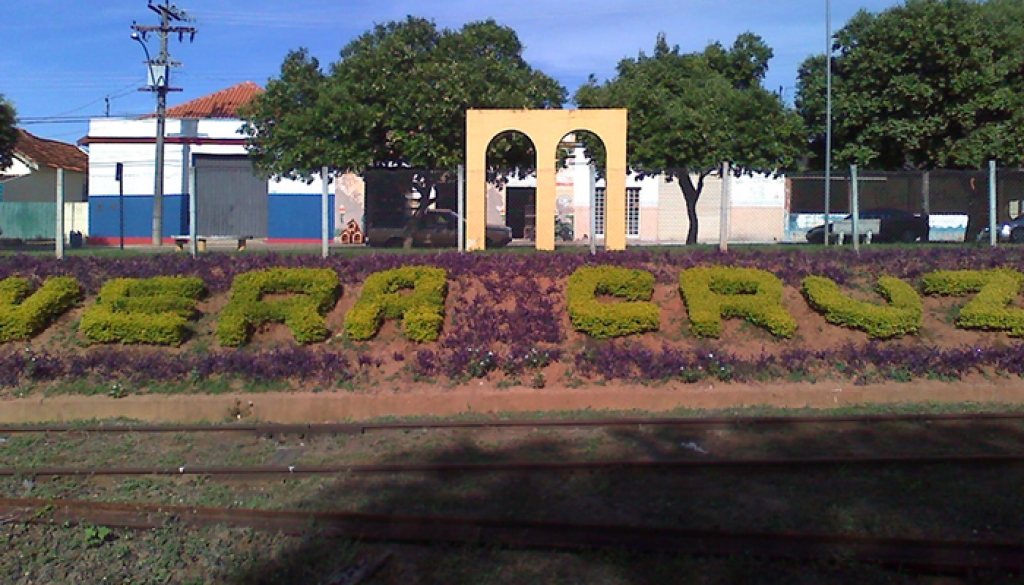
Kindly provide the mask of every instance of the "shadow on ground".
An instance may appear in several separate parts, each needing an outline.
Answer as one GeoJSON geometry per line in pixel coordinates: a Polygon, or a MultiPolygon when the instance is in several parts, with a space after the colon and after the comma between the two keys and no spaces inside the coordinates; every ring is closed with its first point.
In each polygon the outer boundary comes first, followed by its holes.
{"type": "MultiPolygon", "coordinates": [[[[374,513],[630,524],[709,529],[855,534],[912,538],[985,539],[1024,543],[1024,500],[1018,496],[1024,477],[1024,465],[996,465],[888,467],[810,467],[783,472],[770,470],[608,471],[383,475],[370,477],[339,476],[326,483],[317,496],[295,503],[299,508],[374,513]]],[[[484,545],[436,546],[387,543],[360,543],[317,537],[314,530],[279,558],[266,559],[218,579],[235,585],[312,583],[340,585],[339,570],[391,554],[379,571],[361,583],[387,584],[440,583],[595,583],[606,584],[723,583],[806,584],[817,583],[943,583],[1017,583],[1020,575],[982,574],[954,577],[917,574],[834,559],[813,561],[769,560],[746,557],[715,558],[605,551],[567,552],[516,550],[484,545]]],[[[664,427],[620,427],[592,436],[583,431],[573,441],[573,433],[524,433],[517,440],[489,442],[471,432],[457,433],[454,445],[440,450],[414,449],[391,455],[388,460],[424,462],[613,459],[642,457],[650,459],[776,457],[820,457],[836,455],[877,455],[1014,453],[1024,444],[1024,427],[1000,421],[971,424],[898,424],[881,427],[843,425],[840,430],[824,425],[701,431],[664,427]]]]}

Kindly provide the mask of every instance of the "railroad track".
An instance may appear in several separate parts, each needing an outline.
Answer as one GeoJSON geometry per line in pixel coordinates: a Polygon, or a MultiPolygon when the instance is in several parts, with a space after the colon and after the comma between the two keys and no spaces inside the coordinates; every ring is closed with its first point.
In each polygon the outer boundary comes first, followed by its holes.
{"type": "MultiPolygon", "coordinates": [[[[1014,542],[948,541],[861,537],[827,534],[733,532],[645,526],[493,520],[476,518],[381,515],[334,512],[280,511],[104,503],[91,501],[0,499],[0,522],[89,523],[136,529],[160,527],[171,517],[191,526],[227,525],[294,534],[305,533],[313,522],[320,533],[337,537],[394,542],[486,544],[514,547],[568,550],[610,548],[705,555],[748,555],[785,558],[836,558],[930,571],[1024,570],[1024,546],[1014,542]]],[[[63,467],[0,468],[0,477],[207,476],[223,481],[247,477],[394,474],[566,473],[611,471],[666,472],[697,470],[742,470],[755,473],[851,467],[954,465],[961,466],[1014,466],[1024,462],[1024,452],[1007,454],[969,453],[898,456],[844,456],[781,458],[728,458],[690,453],[674,459],[640,458],[590,460],[429,462],[353,464],[233,466],[63,467]]],[[[232,423],[223,425],[52,425],[29,427],[0,427],[0,436],[27,433],[238,433],[259,436],[355,435],[374,432],[422,430],[659,427],[700,430],[783,427],[803,425],[866,425],[892,423],[1024,423],[1024,413],[977,413],[967,414],[834,416],[790,417],[635,418],[532,420],[429,421],[292,425],[232,423]]]]}
{"type": "Polygon", "coordinates": [[[249,423],[201,424],[58,424],[27,426],[0,425],[0,434],[49,433],[248,433],[263,436],[290,435],[357,435],[375,431],[483,429],[548,428],[594,428],[628,426],[653,426],[704,429],[746,427],[794,426],[812,424],[942,423],[973,422],[1024,421],[1024,412],[1005,413],[929,414],[891,414],[835,416],[718,417],[696,418],[641,418],[547,419],[483,420],[475,421],[430,421],[300,424],[249,423]]]}
{"type": "Polygon", "coordinates": [[[230,466],[126,467],[66,467],[0,468],[0,477],[48,477],[137,476],[257,476],[302,475],[434,473],[561,472],[613,470],[696,470],[705,469],[784,470],[837,467],[872,467],[938,465],[958,465],[967,466],[1016,464],[1024,462],[1024,454],[977,454],[973,455],[879,456],[727,459],[623,460],[468,462],[396,463],[368,464],[230,466]]]}
{"type": "Polygon", "coordinates": [[[118,504],[89,501],[32,499],[0,499],[0,521],[53,525],[85,523],[138,530],[161,528],[169,519],[195,527],[222,525],[294,535],[306,534],[312,527],[321,536],[377,541],[441,544],[497,545],[518,548],[566,550],[586,550],[601,548],[698,555],[737,555],[779,558],[835,558],[925,571],[968,572],[979,570],[1024,570],[1024,545],[1006,542],[927,540],[819,534],[715,531],[627,525],[523,521],[456,517],[383,515],[340,512],[287,511],[134,504],[118,504]]]}

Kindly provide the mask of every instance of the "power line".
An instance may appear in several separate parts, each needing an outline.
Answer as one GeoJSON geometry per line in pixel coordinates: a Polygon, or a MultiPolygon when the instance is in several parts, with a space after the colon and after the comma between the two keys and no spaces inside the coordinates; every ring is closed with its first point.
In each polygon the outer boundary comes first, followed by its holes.
{"type": "Polygon", "coordinates": [[[133,81],[132,83],[116,90],[112,94],[108,94],[103,97],[99,98],[88,103],[73,109],[49,116],[39,116],[34,118],[40,119],[43,118],[60,118],[69,114],[75,113],[100,102],[112,98],[121,97],[135,91],[136,86],[136,82],[133,81]]]}
{"type": "Polygon", "coordinates": [[[101,115],[87,116],[38,117],[29,117],[18,119],[18,126],[33,125],[60,124],[79,123],[86,123],[98,119],[110,120],[113,119],[134,119],[149,115],[151,113],[142,113],[138,114],[122,114],[112,117],[105,117],[101,115]]]}

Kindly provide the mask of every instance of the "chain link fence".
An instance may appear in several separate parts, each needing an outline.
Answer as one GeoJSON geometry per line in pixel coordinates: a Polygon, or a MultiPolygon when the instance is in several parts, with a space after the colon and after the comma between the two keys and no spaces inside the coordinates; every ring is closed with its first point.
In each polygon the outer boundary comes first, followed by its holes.
{"type": "MultiPolygon", "coordinates": [[[[829,241],[849,241],[853,197],[857,196],[861,242],[931,242],[962,243],[989,242],[989,225],[996,223],[997,243],[1024,241],[1024,169],[997,169],[993,184],[988,170],[945,170],[888,172],[860,171],[854,183],[851,171],[832,173],[827,212],[833,235],[829,241]],[[989,201],[994,193],[994,208],[989,201]]],[[[627,180],[626,230],[628,246],[682,246],[694,230],[699,245],[796,243],[822,242],[826,217],[824,173],[800,173],[774,176],[729,174],[725,179],[717,172],[705,176],[693,212],[688,208],[685,175],[678,173],[652,176],[630,176],[627,180]]],[[[556,246],[588,246],[594,238],[598,247],[604,246],[605,182],[590,169],[568,167],[558,174],[556,216],[550,219],[556,226],[556,246]]],[[[419,204],[420,195],[413,186],[417,171],[404,168],[371,171],[365,175],[365,209],[359,201],[359,228],[390,218],[397,223],[419,204]]],[[[536,233],[536,178],[527,176],[487,186],[487,223],[510,226],[514,245],[534,246],[536,233]]],[[[438,208],[457,209],[457,187],[453,171],[432,177],[438,208]]],[[[701,178],[692,174],[691,181],[696,188],[701,178]]],[[[344,220],[354,217],[350,208],[344,220]]]]}
{"type": "MultiPolygon", "coordinates": [[[[854,184],[851,172],[833,174],[831,178],[829,214],[831,220],[842,220],[851,214],[854,194],[858,196],[860,217],[882,215],[893,217],[917,216],[927,221],[929,228],[927,242],[965,242],[988,241],[987,228],[994,222],[999,233],[996,243],[1009,240],[1024,207],[1024,171],[1017,169],[996,169],[993,183],[990,171],[976,170],[945,170],[890,172],[859,171],[854,184]]],[[[788,211],[788,241],[802,241],[814,227],[824,224],[825,208],[825,179],[823,173],[787,175],[788,211]]],[[[1016,234],[1024,241],[1024,228],[1016,234]]]]}
{"type": "MultiPolygon", "coordinates": [[[[858,242],[924,242],[968,245],[1024,243],[1024,168],[986,170],[945,170],[888,172],[860,171],[855,178],[850,171],[832,173],[827,214],[831,229],[829,243],[852,242],[852,213],[855,194],[859,213],[858,242]]],[[[797,173],[774,176],[721,175],[716,172],[705,177],[695,206],[689,210],[685,175],[680,172],[650,176],[631,175],[627,178],[625,220],[628,246],[683,246],[693,230],[697,243],[706,245],[785,244],[819,243],[825,240],[825,178],[823,173],[797,173]]],[[[433,208],[459,210],[457,170],[428,173],[417,169],[376,169],[359,176],[346,175],[335,181],[335,244],[365,245],[368,227],[401,227],[423,202],[425,185],[434,198],[433,208]]],[[[605,183],[590,165],[566,166],[556,177],[556,216],[549,219],[555,228],[556,247],[604,247],[605,183]]],[[[486,192],[486,218],[488,225],[508,226],[513,246],[534,247],[539,219],[536,214],[536,177],[527,175],[489,183],[486,192]]],[[[0,240],[53,238],[53,203],[30,204],[10,201],[0,203],[0,240]],[[26,216],[20,205],[50,209],[40,218],[26,216]]],[[[88,234],[90,219],[86,203],[75,203],[64,213],[67,230],[88,234]]],[[[449,245],[448,238],[434,238],[434,245],[449,245]]],[[[695,188],[700,176],[690,175],[695,188]]]]}

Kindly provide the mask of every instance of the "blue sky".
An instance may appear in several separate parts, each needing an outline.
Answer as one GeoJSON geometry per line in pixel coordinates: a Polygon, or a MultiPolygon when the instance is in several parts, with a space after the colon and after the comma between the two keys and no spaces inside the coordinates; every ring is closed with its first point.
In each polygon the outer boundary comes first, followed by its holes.
{"type": "MultiPolygon", "coordinates": [[[[728,46],[738,34],[749,30],[763,37],[775,52],[765,84],[792,100],[798,64],[810,54],[822,52],[825,44],[825,0],[731,0],[590,0],[586,2],[554,2],[550,0],[433,1],[305,0],[179,0],[175,3],[195,18],[199,31],[194,43],[171,41],[171,56],[185,65],[172,71],[172,85],[184,89],[168,97],[171,106],[247,80],[263,84],[277,74],[284,56],[290,48],[307,47],[326,67],[348,41],[376,24],[413,15],[433,19],[440,27],[457,28],[470,21],[491,18],[516,30],[525,46],[525,58],[533,65],[558,79],[572,94],[593,72],[601,81],[613,75],[617,61],[652,49],[657,34],[664,31],[670,44],[678,45],[685,51],[698,51],[714,40],[728,46]]],[[[143,49],[129,38],[131,23],[157,24],[157,15],[148,9],[145,0],[4,0],[3,18],[0,22],[0,94],[13,101],[25,128],[37,135],[72,142],[87,134],[84,118],[104,116],[108,96],[111,116],[139,115],[155,111],[154,95],[136,90],[147,83],[143,49]],[[60,116],[60,123],[38,123],[38,118],[60,116]]],[[[899,3],[891,0],[832,1],[834,31],[860,8],[876,12],[899,3]]],[[[148,49],[155,55],[159,44],[151,38],[148,49]]]]}

